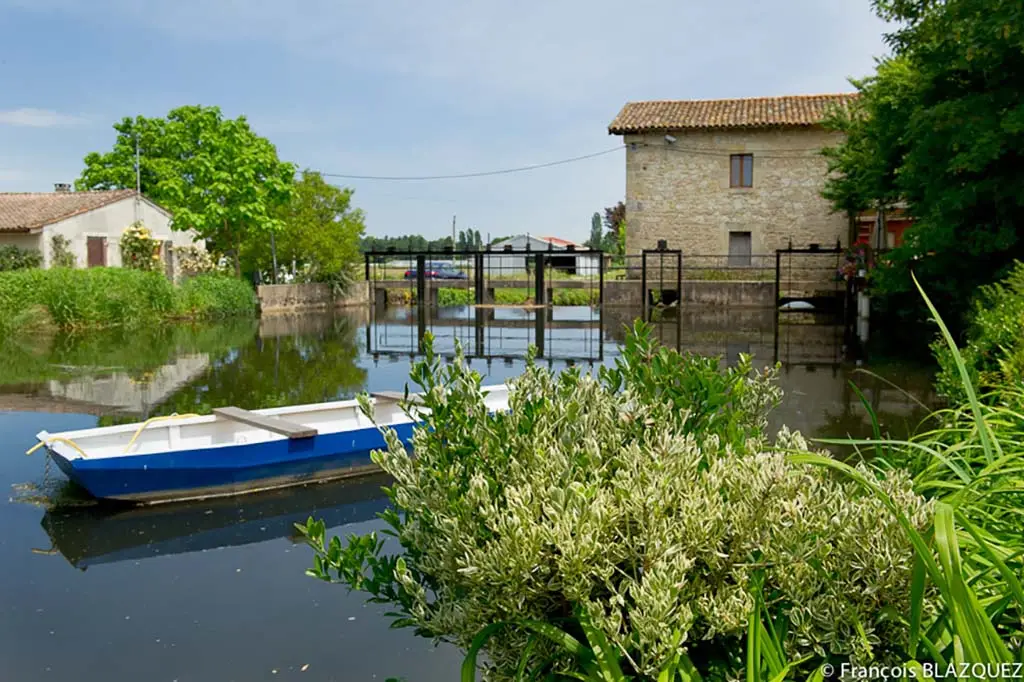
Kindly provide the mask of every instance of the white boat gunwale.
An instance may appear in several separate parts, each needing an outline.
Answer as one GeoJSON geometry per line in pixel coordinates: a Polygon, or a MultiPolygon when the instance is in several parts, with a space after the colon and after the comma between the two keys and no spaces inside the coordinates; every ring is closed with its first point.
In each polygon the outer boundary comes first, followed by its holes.
{"type": "MultiPolygon", "coordinates": [[[[64,438],[71,440],[134,433],[146,422],[141,421],[135,423],[51,433],[45,430],[39,432],[36,437],[39,442],[46,443],[46,447],[67,460],[105,460],[118,455],[99,454],[82,456],[76,449],[60,441],[48,442],[55,438],[64,438]]],[[[314,413],[339,410],[354,409],[356,418],[362,415],[357,398],[346,400],[250,410],[253,414],[265,416],[278,416],[302,413],[314,413]]],[[[163,421],[145,426],[145,432],[155,432],[172,428],[205,425],[221,422],[226,424],[239,423],[215,414],[209,414],[163,421]]],[[[374,405],[391,406],[395,408],[389,418],[378,426],[388,426],[398,423],[405,423],[406,415],[398,406],[398,402],[392,398],[371,398],[370,403],[374,405]]],[[[202,446],[202,450],[240,447],[246,444],[225,441],[202,446]]],[[[508,386],[504,384],[481,387],[484,397],[493,392],[508,392],[508,386]]],[[[268,435],[262,443],[288,440],[287,436],[270,431],[265,431],[268,435]]],[[[124,453],[119,456],[145,456],[167,454],[163,452],[151,453],[124,453]]],[[[410,411],[415,418],[424,412],[423,408],[412,406],[410,411]]],[[[321,431],[320,435],[331,435],[354,429],[341,429],[336,431],[321,431]]],[[[362,428],[377,428],[371,422],[362,428]]],[[[183,450],[170,448],[165,452],[173,452],[183,450]]],[[[417,394],[410,393],[408,398],[414,398],[417,394]]]]}

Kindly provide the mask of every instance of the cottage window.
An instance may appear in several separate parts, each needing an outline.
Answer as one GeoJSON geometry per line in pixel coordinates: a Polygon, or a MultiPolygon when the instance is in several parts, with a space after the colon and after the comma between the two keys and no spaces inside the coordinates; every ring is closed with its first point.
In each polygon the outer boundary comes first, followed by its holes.
{"type": "Polygon", "coordinates": [[[753,154],[733,154],[730,158],[731,165],[730,172],[730,187],[752,187],[753,165],[753,154]]]}

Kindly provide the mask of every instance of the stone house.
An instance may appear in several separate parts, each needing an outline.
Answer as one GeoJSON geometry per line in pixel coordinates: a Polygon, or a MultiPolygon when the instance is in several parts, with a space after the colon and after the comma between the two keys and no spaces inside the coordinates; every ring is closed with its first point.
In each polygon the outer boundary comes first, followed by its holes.
{"type": "Polygon", "coordinates": [[[153,235],[164,243],[163,258],[169,277],[176,275],[173,248],[187,246],[205,247],[192,231],[171,231],[171,214],[145,197],[130,189],[102,191],[72,192],[67,185],[58,185],[55,192],[29,193],[0,193],[0,246],[11,245],[40,251],[43,255],[43,267],[49,267],[53,263],[52,239],[55,234],[67,238],[78,267],[121,266],[119,241],[124,230],[139,219],[153,235]]]}
{"type": "Polygon", "coordinates": [[[719,100],[653,101],[627,103],[609,126],[609,134],[622,135],[626,146],[626,184],[627,254],[656,248],[659,240],[666,240],[669,249],[682,249],[683,254],[716,256],[733,266],[767,265],[767,258],[757,259],[791,243],[798,248],[819,244],[823,250],[850,244],[850,217],[833,211],[821,194],[827,174],[827,164],[820,149],[841,142],[841,134],[825,130],[821,124],[831,107],[847,105],[856,94],[834,94],[719,100]]]}

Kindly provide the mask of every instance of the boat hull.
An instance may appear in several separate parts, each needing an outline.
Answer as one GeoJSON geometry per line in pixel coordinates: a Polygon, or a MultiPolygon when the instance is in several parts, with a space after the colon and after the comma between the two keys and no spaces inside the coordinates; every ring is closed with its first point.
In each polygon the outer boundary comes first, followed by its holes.
{"type": "MultiPolygon", "coordinates": [[[[67,476],[97,498],[148,504],[235,495],[360,475],[380,470],[370,458],[371,451],[387,448],[383,435],[376,427],[322,434],[310,438],[281,440],[125,457],[68,459],[49,447],[49,454],[67,476]]],[[[409,443],[416,424],[411,422],[391,426],[403,443],[409,443]]]]}

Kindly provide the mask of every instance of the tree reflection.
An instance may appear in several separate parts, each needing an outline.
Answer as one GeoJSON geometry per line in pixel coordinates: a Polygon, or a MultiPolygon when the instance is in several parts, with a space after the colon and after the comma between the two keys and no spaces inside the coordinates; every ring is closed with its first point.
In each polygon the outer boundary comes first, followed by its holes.
{"type": "Polygon", "coordinates": [[[279,336],[270,339],[255,337],[250,343],[234,348],[212,360],[208,370],[152,409],[154,415],[175,413],[209,413],[213,407],[228,405],[251,409],[323,402],[351,397],[366,385],[367,371],[357,363],[361,352],[357,322],[339,315],[317,329],[297,335],[279,336]]]}

